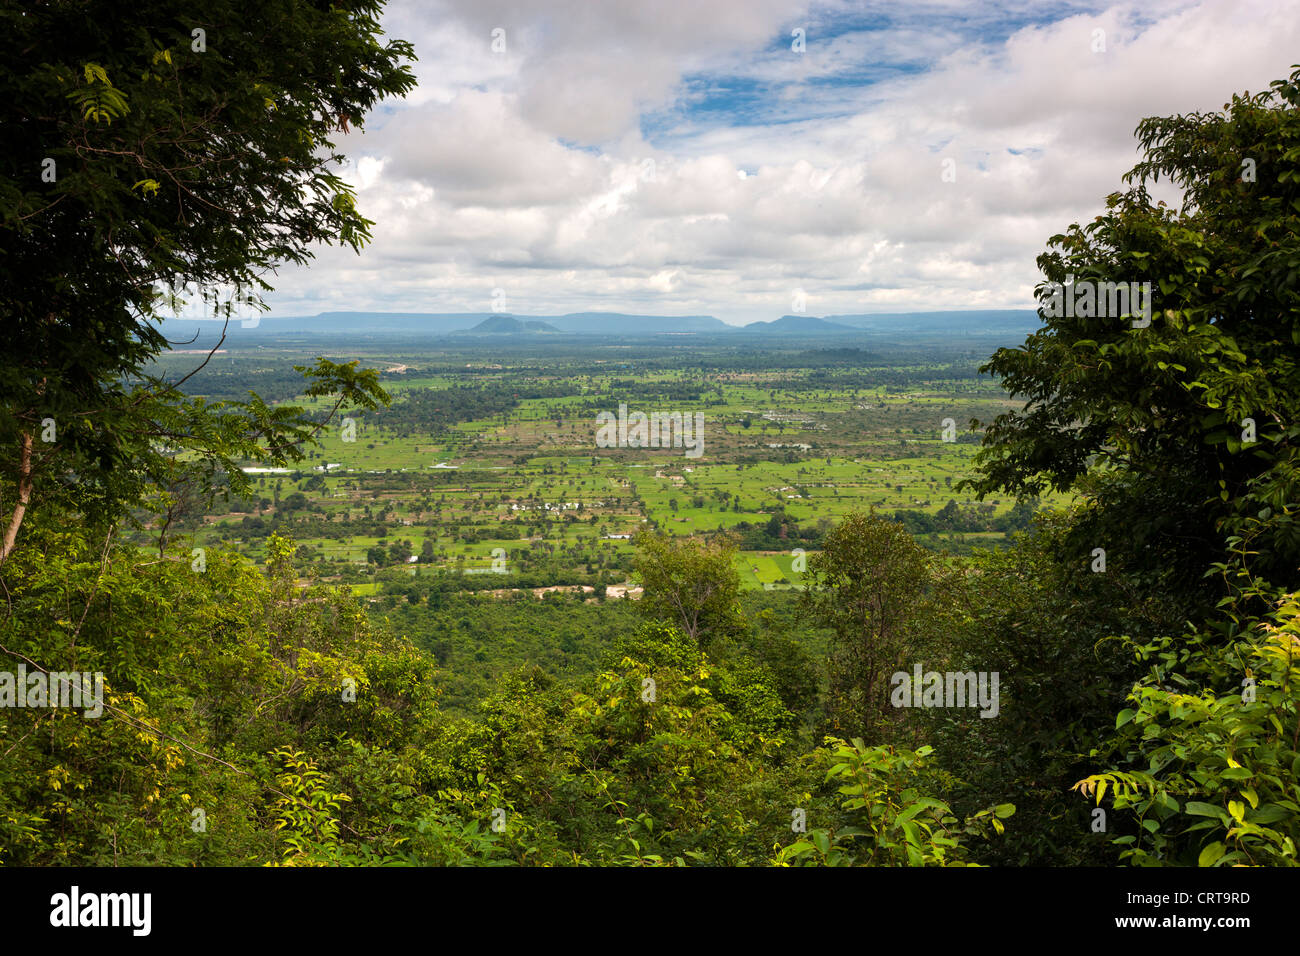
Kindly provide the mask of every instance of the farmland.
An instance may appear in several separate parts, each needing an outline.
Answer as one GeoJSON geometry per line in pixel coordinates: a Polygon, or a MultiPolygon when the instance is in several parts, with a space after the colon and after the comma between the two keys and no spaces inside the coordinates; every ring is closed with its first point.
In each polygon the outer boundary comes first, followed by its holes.
{"type": "MultiPolygon", "coordinates": [[[[692,354],[689,366],[670,350],[641,362],[613,361],[580,352],[541,362],[531,355],[493,362],[480,353],[410,352],[346,355],[381,371],[381,383],[393,399],[389,407],[332,420],[297,468],[249,472],[255,492],[182,517],[178,525],[201,547],[222,544],[256,557],[273,530],[294,537],[301,574],[375,593],[404,588],[408,579],[451,576],[459,590],[584,586],[631,585],[633,537],[646,527],[684,536],[729,531],[742,541],[736,564],[745,589],[795,588],[799,577],[797,550],[813,551],[820,536],[847,513],[872,510],[903,519],[927,547],[958,551],[1002,544],[1009,532],[1025,527],[1033,506],[1001,497],[980,502],[959,488],[979,442],[970,420],[987,421],[1013,403],[964,356],[923,364],[874,356],[827,365],[815,354],[802,366],[788,353],[771,368],[749,357],[692,354]],[[596,440],[600,413],[615,415],[622,412],[703,417],[699,449],[636,447],[636,439],[601,448],[596,440]]],[[[289,348],[214,356],[205,377],[212,399],[268,385],[272,400],[320,411],[322,406],[292,392],[291,366],[306,356],[289,348]]],[[[186,357],[166,360],[180,370],[186,357]]]]}
{"type": "MultiPolygon", "coordinates": [[[[583,342],[529,347],[509,336],[453,351],[425,342],[327,349],[317,342],[277,342],[215,354],[192,381],[209,401],[236,400],[255,390],[269,403],[302,407],[325,422],[326,404],[301,394],[303,377],[293,369],[319,355],[377,370],[391,401],[385,408],[333,417],[294,468],[246,469],[252,490],[173,510],[166,533],[197,549],[229,549],[261,563],[274,533],[292,539],[298,581],[350,589],[380,625],[410,639],[439,663],[434,680],[446,709],[470,716],[496,683],[522,667],[565,679],[592,672],[606,649],[630,628],[641,591],[634,566],[637,534],[648,529],[676,536],[733,535],[738,545],[734,564],[747,610],[760,632],[823,657],[828,637],[797,612],[807,562],[829,530],[850,512],[874,512],[901,521],[919,542],[936,553],[1004,547],[1048,501],[978,500],[960,488],[981,439],[970,420],[988,421],[1014,403],[977,365],[990,346],[859,349],[667,347],[650,342],[636,349],[583,342]],[[636,442],[635,413],[704,424],[687,442],[636,442]],[[600,421],[623,420],[603,436],[600,421]]],[[[170,355],[159,361],[159,372],[179,378],[197,364],[194,355],[170,355]]],[[[137,544],[156,549],[163,522],[143,514],[137,544]]]]}

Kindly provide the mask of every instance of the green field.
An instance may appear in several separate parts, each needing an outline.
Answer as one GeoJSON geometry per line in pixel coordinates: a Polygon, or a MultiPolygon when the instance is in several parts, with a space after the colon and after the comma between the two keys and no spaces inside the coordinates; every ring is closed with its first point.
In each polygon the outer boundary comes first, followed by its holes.
{"type": "MultiPolygon", "coordinates": [[[[815,550],[818,537],[851,511],[910,514],[920,540],[934,548],[996,547],[1006,539],[1015,502],[1006,498],[979,502],[957,487],[970,472],[979,437],[965,428],[972,418],[987,421],[1013,405],[999,387],[963,361],[865,366],[753,368],[743,362],[627,369],[581,356],[540,368],[534,363],[459,361],[418,353],[357,356],[363,364],[377,369],[393,403],[375,412],[342,413],[327,425],[300,465],[271,472],[249,469],[255,493],[190,517],[186,528],[202,546],[222,544],[256,556],[272,531],[293,536],[304,577],[377,585],[445,572],[475,590],[504,569],[500,582],[523,586],[628,583],[631,579],[634,534],[649,527],[681,536],[730,531],[743,542],[737,565],[744,587],[754,590],[796,587],[800,575],[791,568],[793,549],[815,550]],[[599,447],[597,414],[635,411],[704,416],[703,447],[697,458],[678,448],[599,447]],[[764,537],[762,529],[775,519],[797,527],[800,537],[791,542],[764,537]]],[[[282,375],[289,358],[259,355],[257,367],[243,374],[254,391],[260,376],[282,375]]],[[[324,413],[320,401],[285,394],[279,401],[324,413]]]]}

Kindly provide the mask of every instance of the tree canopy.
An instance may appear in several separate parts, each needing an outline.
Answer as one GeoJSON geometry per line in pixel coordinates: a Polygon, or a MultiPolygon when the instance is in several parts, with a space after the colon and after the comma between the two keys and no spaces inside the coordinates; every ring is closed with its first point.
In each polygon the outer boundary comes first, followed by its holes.
{"type": "Polygon", "coordinates": [[[1300,241],[1296,214],[1300,201],[1300,79],[1299,70],[1258,95],[1236,94],[1221,112],[1144,119],[1136,130],[1144,158],[1125,177],[1131,188],[1107,197],[1105,214],[1053,237],[1037,261],[1046,279],[1038,288],[1044,327],[1019,348],[999,350],[986,365],[1025,406],[1003,414],[988,425],[977,477],[965,484],[980,493],[1038,494],[1046,488],[1081,491],[1100,506],[1080,528],[1082,547],[1103,549],[1167,583],[1196,582],[1230,537],[1247,540],[1259,571],[1295,588],[1300,560],[1300,425],[1294,414],[1300,403],[1300,241]],[[1126,315],[1052,315],[1047,302],[1068,282],[1149,282],[1155,306],[1148,327],[1126,315]],[[1181,189],[1184,202],[1176,209],[1152,200],[1148,187],[1163,178],[1181,189]]]}
{"type": "MultiPolygon", "coordinates": [[[[109,11],[70,1],[0,7],[0,310],[5,316],[7,361],[0,372],[0,467],[16,492],[0,551],[0,561],[10,554],[27,508],[55,498],[111,515],[148,485],[173,482],[181,459],[157,452],[189,450],[186,469],[229,470],[232,457],[281,462],[292,459],[307,426],[292,409],[271,409],[257,399],[206,406],[144,371],[147,362],[194,328],[163,328],[178,289],[217,316],[256,316],[268,271],[310,259],[314,243],[335,242],[358,248],[368,239],[370,222],[356,209],[352,191],[334,170],[342,159],[332,138],[364,123],[365,113],[386,96],[402,95],[414,85],[409,42],[381,39],[375,0],[284,0],[255,6],[222,0],[197,4],[148,1],[109,11]]],[[[309,369],[317,392],[370,408],[382,397],[375,378],[325,361],[309,369]]]]}

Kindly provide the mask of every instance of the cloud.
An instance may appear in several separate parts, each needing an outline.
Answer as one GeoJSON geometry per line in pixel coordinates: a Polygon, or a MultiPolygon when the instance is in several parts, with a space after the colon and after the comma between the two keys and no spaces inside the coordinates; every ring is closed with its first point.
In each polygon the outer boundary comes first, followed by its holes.
{"type": "Polygon", "coordinates": [[[1300,0],[1102,4],[934,3],[917,6],[835,3],[803,6],[759,0],[647,3],[449,1],[396,4],[384,16],[389,32],[415,42],[420,86],[407,100],[387,103],[344,145],[362,211],[375,222],[373,243],[362,254],[324,248],[311,269],[285,269],[270,300],[280,315],[333,309],[486,311],[492,288],[507,288],[513,311],[541,313],[590,309],[714,314],[730,321],[769,319],[789,310],[792,289],[803,288],[812,314],[947,307],[1032,307],[1036,257],[1050,235],[1096,214],[1137,156],[1132,131],[1141,117],[1217,109],[1235,92],[1260,90],[1289,71],[1300,36],[1300,0]],[[805,52],[790,49],[795,28],[805,30],[805,52]],[[504,30],[504,50],[492,51],[495,29],[504,30]]]}
{"type": "Polygon", "coordinates": [[[603,177],[602,163],[590,154],[570,149],[526,123],[520,116],[512,96],[469,89],[448,103],[428,102],[396,116],[372,137],[367,137],[360,147],[375,158],[384,157],[384,174],[392,179],[391,188],[403,188],[403,183],[417,183],[428,187],[454,207],[479,206],[499,208],[560,205],[576,201],[600,188],[603,177]]]}

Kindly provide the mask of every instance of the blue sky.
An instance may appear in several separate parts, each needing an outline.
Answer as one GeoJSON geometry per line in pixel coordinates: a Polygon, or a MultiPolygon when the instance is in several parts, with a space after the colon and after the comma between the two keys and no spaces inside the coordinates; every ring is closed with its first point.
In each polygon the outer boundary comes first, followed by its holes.
{"type": "Polygon", "coordinates": [[[791,3],[784,0],[662,0],[653,4],[575,0],[414,0],[389,4],[384,27],[416,45],[418,86],[406,99],[382,104],[361,130],[339,139],[363,214],[376,221],[373,243],[361,253],[322,247],[315,264],[271,277],[273,315],[345,310],[488,312],[496,289],[516,314],[546,314],[590,310],[716,315],[729,323],[776,318],[803,293],[808,314],[1032,307],[1036,257],[1049,236],[1096,214],[1136,158],[1131,131],[1143,116],[1219,108],[1233,92],[1262,89],[1300,58],[1300,0],[1107,3],[791,3]]]}

